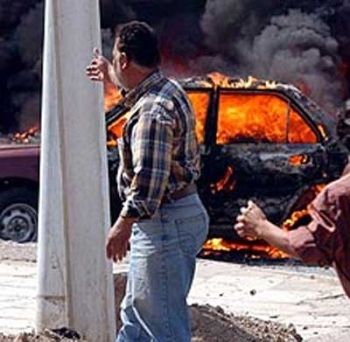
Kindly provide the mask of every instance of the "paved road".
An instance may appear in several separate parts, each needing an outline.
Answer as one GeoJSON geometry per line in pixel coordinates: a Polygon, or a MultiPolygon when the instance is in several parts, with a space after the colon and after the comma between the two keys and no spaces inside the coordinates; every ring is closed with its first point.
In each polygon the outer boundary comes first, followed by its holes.
{"type": "Polygon", "coordinates": [[[298,332],[305,340],[317,342],[327,341],[350,342],[350,301],[345,297],[334,273],[330,270],[321,273],[319,268],[314,268],[289,266],[281,267],[251,266],[200,260],[198,270],[190,298],[191,303],[218,305],[226,310],[235,314],[245,314],[267,320],[271,320],[286,324],[294,324],[298,332]]]}
{"type": "MultiPolygon", "coordinates": [[[[317,269],[298,267],[279,267],[251,266],[204,260],[199,260],[196,275],[189,299],[190,303],[217,305],[229,312],[239,315],[243,314],[287,324],[293,323],[306,341],[319,342],[333,341],[340,342],[350,341],[350,302],[345,298],[333,272],[321,272],[317,269]]],[[[15,333],[25,330],[30,330],[34,326],[35,316],[36,266],[35,262],[28,262],[8,260],[2,260],[0,264],[0,331],[6,333],[15,333]]],[[[127,264],[115,268],[116,272],[125,271],[127,264]]]]}

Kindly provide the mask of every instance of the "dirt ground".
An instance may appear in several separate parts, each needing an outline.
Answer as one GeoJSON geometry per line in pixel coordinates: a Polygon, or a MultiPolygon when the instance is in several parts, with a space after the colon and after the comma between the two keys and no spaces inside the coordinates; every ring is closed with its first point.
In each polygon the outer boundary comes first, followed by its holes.
{"type": "MultiPolygon", "coordinates": [[[[192,342],[256,342],[260,341],[273,342],[287,342],[302,341],[301,337],[292,325],[286,326],[270,321],[265,321],[255,318],[247,316],[237,316],[226,313],[219,307],[193,305],[190,307],[192,320],[192,342]]],[[[10,260],[32,262],[36,262],[36,243],[19,245],[9,242],[0,241],[0,260],[10,260]]],[[[63,330],[58,333],[47,331],[38,337],[33,334],[25,333],[15,336],[5,336],[0,331],[0,342],[33,342],[46,342],[71,341],[75,340],[84,341],[83,339],[76,339],[61,337],[65,334],[69,337],[75,336],[68,330],[63,330]]],[[[124,281],[119,278],[121,282],[120,286],[124,286],[124,281]]],[[[120,287],[116,284],[120,292],[120,287]]]]}
{"type": "MultiPolygon", "coordinates": [[[[302,341],[302,338],[298,335],[293,326],[285,326],[269,321],[264,321],[250,317],[236,316],[225,313],[222,309],[209,306],[199,306],[191,305],[192,327],[192,342],[258,342],[262,341],[271,342],[289,342],[302,341]]],[[[62,338],[57,334],[48,331],[42,335],[36,337],[32,334],[23,334],[16,336],[5,336],[0,333],[0,342],[47,342],[70,341],[76,340],[85,341],[81,339],[74,339],[62,338]]]]}

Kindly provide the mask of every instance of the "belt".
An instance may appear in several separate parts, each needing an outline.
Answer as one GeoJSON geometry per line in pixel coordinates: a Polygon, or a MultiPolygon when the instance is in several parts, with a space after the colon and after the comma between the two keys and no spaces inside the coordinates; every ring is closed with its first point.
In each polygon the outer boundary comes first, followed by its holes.
{"type": "Polygon", "coordinates": [[[162,199],[161,204],[164,204],[171,203],[184,197],[188,196],[197,192],[197,188],[195,184],[193,183],[181,189],[173,192],[173,193],[165,195],[162,199]]]}

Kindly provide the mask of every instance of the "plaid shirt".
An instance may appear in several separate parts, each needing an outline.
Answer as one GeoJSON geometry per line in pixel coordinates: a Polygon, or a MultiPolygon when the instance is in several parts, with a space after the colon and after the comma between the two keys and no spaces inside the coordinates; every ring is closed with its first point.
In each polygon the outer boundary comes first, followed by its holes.
{"type": "Polygon", "coordinates": [[[119,194],[123,202],[121,217],[150,218],[160,205],[163,197],[183,188],[197,180],[199,176],[199,153],[195,133],[195,120],[192,108],[185,92],[175,81],[165,78],[159,70],[149,76],[138,86],[127,94],[123,102],[130,110],[129,117],[124,127],[122,136],[118,141],[118,145],[120,157],[120,163],[117,178],[119,194]]]}

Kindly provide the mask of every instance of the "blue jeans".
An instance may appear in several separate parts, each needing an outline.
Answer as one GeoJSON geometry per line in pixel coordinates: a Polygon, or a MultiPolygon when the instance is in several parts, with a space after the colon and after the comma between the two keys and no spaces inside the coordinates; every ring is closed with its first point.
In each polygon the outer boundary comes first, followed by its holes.
{"type": "Polygon", "coordinates": [[[148,220],[141,220],[133,226],[131,240],[130,263],[126,293],[121,306],[121,317],[123,324],[116,341],[118,342],[191,342],[191,329],[186,299],[190,289],[195,269],[196,255],[200,250],[207,236],[209,223],[208,216],[197,194],[193,194],[169,204],[162,205],[153,218],[148,220]]]}

